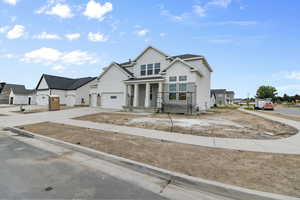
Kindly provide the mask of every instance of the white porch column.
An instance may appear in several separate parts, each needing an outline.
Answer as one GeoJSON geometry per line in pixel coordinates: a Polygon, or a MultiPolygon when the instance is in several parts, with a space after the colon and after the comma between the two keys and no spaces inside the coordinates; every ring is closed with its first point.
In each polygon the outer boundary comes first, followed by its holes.
{"type": "Polygon", "coordinates": [[[162,107],[162,98],[163,84],[162,82],[159,82],[158,93],[157,97],[158,95],[157,102],[157,107],[160,108],[162,107]]]}
{"type": "Polygon", "coordinates": [[[146,83],[145,98],[145,108],[146,108],[150,107],[150,83],[146,83]]]}
{"type": "Polygon", "coordinates": [[[134,107],[138,107],[139,101],[138,97],[139,95],[139,88],[137,83],[135,84],[134,85],[134,100],[133,105],[134,107]]]}
{"type": "Polygon", "coordinates": [[[125,84],[124,97],[124,104],[123,102],[124,106],[128,106],[128,86],[129,85],[125,84]]]}

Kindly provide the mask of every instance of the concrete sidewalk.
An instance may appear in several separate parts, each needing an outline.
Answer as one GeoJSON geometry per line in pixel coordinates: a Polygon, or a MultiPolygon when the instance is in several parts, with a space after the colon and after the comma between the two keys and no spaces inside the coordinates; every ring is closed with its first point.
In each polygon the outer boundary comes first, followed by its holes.
{"type": "MultiPolygon", "coordinates": [[[[117,132],[132,135],[174,142],[188,144],[211,147],[217,148],[221,148],[239,150],[249,151],[264,152],[276,153],[293,154],[300,154],[300,137],[299,133],[294,136],[288,138],[275,140],[264,140],[242,139],[220,138],[197,136],[185,134],[173,133],[162,131],[146,129],[124,126],[120,126],[111,124],[99,123],[69,119],[60,119],[56,120],[51,120],[51,122],[61,123],[74,126],[96,129],[100,130],[117,132]]],[[[260,113],[253,112],[249,111],[243,111],[245,112],[276,121],[292,126],[300,130],[300,123],[294,121],[271,116],[260,113]]]]}

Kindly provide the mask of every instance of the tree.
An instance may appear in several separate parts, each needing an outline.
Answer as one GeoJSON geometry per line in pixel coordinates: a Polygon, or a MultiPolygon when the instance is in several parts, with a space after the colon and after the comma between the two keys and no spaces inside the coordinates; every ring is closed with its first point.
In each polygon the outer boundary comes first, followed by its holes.
{"type": "Polygon", "coordinates": [[[269,86],[260,86],[257,91],[256,96],[257,98],[261,98],[263,99],[268,98],[272,98],[274,100],[277,95],[277,91],[275,87],[269,86]]]}

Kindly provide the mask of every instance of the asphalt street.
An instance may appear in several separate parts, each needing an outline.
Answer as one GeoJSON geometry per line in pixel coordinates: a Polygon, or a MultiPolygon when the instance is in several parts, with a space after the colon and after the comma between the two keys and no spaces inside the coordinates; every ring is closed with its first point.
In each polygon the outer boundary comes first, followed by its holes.
{"type": "Polygon", "coordinates": [[[157,200],[165,198],[132,184],[108,175],[102,172],[74,162],[70,160],[65,159],[63,155],[59,156],[53,153],[42,150],[19,141],[11,137],[0,135],[0,199],[146,199],[157,200]]]}

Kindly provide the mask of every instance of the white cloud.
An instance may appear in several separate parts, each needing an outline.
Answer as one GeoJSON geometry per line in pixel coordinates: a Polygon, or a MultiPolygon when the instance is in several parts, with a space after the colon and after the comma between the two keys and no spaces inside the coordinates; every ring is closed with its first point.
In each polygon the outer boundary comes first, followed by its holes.
{"type": "Polygon", "coordinates": [[[223,21],[225,22],[220,22],[216,24],[223,25],[237,25],[244,26],[255,25],[258,23],[255,21],[223,21]]]}
{"type": "Polygon", "coordinates": [[[94,57],[90,55],[86,52],[78,50],[76,50],[65,54],[61,59],[63,63],[68,64],[72,64],[81,65],[87,63],[93,64],[97,62],[97,61],[94,57]]]}
{"type": "Polygon", "coordinates": [[[300,80],[300,72],[298,71],[299,72],[295,71],[294,71],[292,72],[287,72],[286,77],[287,79],[300,80]]]}
{"type": "Polygon", "coordinates": [[[53,64],[55,64],[55,66],[59,66],[64,64],[69,65],[94,64],[98,62],[97,58],[87,52],[79,50],[75,50],[70,52],[62,52],[56,49],[43,47],[39,49],[28,52],[23,55],[22,61],[30,63],[36,63],[48,65],[53,64]]]}
{"type": "Polygon", "coordinates": [[[300,94],[300,84],[292,84],[288,85],[285,85],[276,87],[277,91],[278,89],[279,94],[284,95],[282,94],[286,93],[290,95],[300,94]]]}
{"type": "Polygon", "coordinates": [[[88,35],[88,39],[93,42],[105,42],[108,40],[108,36],[107,38],[104,34],[97,32],[99,33],[91,33],[91,31],[88,35]]]}
{"type": "Polygon", "coordinates": [[[177,22],[181,22],[187,19],[189,15],[188,13],[183,13],[179,15],[175,15],[170,12],[170,11],[163,8],[163,7],[162,5],[160,15],[164,16],[168,18],[172,21],[177,22]]]}
{"type": "Polygon", "coordinates": [[[51,34],[46,32],[42,32],[42,33],[38,35],[34,35],[33,38],[38,39],[54,40],[62,39],[59,37],[61,36],[59,36],[55,34],[51,34]]]}
{"type": "Polygon", "coordinates": [[[137,35],[143,37],[141,36],[146,36],[149,32],[149,30],[147,29],[142,29],[136,32],[137,35]]]}
{"type": "Polygon", "coordinates": [[[165,37],[166,35],[166,33],[160,33],[160,37],[165,37]]]}
{"type": "Polygon", "coordinates": [[[2,26],[4,27],[0,27],[0,33],[4,33],[10,28],[7,26],[2,26]]]}
{"type": "Polygon", "coordinates": [[[67,4],[56,4],[55,6],[50,9],[52,10],[47,11],[46,14],[51,15],[56,15],[62,18],[70,18],[74,16],[70,8],[67,4]]]}
{"type": "Polygon", "coordinates": [[[15,25],[7,34],[7,38],[10,39],[17,39],[21,37],[25,34],[25,27],[21,25],[15,25]]]}
{"type": "Polygon", "coordinates": [[[193,7],[194,11],[194,13],[198,16],[202,17],[206,16],[206,9],[203,7],[198,5],[194,5],[193,7]]]}
{"type": "Polygon", "coordinates": [[[222,7],[227,8],[232,2],[232,0],[213,0],[209,2],[208,1],[208,5],[210,5],[222,7]]]}
{"type": "Polygon", "coordinates": [[[80,38],[81,34],[79,33],[74,33],[70,34],[66,34],[65,37],[70,40],[75,40],[80,38]]]}
{"type": "Polygon", "coordinates": [[[41,14],[54,15],[58,16],[62,18],[71,18],[74,16],[70,7],[68,4],[64,4],[63,2],[65,2],[62,0],[48,0],[48,3],[44,6],[35,11],[37,14],[41,14]]]}
{"type": "Polygon", "coordinates": [[[50,48],[43,47],[43,48],[38,49],[24,54],[23,61],[31,63],[44,63],[46,64],[55,62],[60,60],[63,53],[58,50],[50,48]]]}
{"type": "Polygon", "coordinates": [[[87,3],[85,11],[84,10],[83,15],[87,16],[88,18],[93,19],[103,20],[103,19],[105,15],[113,10],[113,6],[112,3],[108,2],[107,2],[102,5],[93,0],[91,0],[87,3]]]}
{"type": "Polygon", "coordinates": [[[11,5],[16,5],[17,4],[17,0],[3,0],[3,2],[4,2],[11,5]]]}
{"type": "Polygon", "coordinates": [[[65,69],[65,67],[61,65],[56,65],[50,68],[52,69],[52,70],[57,72],[61,72],[60,73],[64,71],[65,69]]]}

